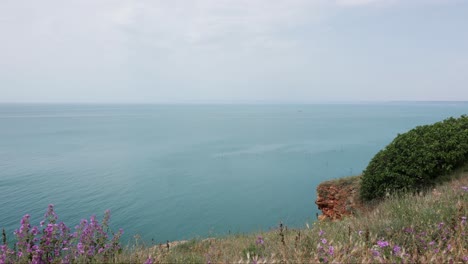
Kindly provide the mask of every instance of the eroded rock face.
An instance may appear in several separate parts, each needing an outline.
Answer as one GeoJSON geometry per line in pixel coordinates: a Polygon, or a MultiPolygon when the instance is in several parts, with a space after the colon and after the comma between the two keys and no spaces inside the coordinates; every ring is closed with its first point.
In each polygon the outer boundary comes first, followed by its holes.
{"type": "Polygon", "coordinates": [[[355,177],[350,177],[324,182],[318,185],[317,190],[317,199],[315,203],[318,205],[318,209],[322,211],[322,215],[319,216],[319,220],[326,220],[324,219],[337,220],[341,219],[345,216],[353,215],[358,210],[362,209],[361,203],[359,199],[359,192],[360,176],[353,176],[355,177]]]}

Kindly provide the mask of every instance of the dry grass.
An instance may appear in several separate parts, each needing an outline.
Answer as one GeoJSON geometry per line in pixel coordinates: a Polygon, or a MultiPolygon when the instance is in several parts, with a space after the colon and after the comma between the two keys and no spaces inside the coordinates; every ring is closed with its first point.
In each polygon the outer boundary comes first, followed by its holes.
{"type": "Polygon", "coordinates": [[[456,173],[456,179],[440,186],[424,195],[407,195],[391,197],[375,206],[374,210],[337,222],[316,222],[302,229],[287,229],[286,227],[267,232],[261,232],[244,235],[232,235],[221,238],[204,240],[193,240],[170,248],[162,247],[133,247],[126,250],[118,257],[117,262],[140,263],[150,260],[155,263],[319,263],[417,263],[468,263],[468,241],[466,217],[468,216],[468,192],[461,187],[468,186],[468,174],[465,168],[456,173]]]}

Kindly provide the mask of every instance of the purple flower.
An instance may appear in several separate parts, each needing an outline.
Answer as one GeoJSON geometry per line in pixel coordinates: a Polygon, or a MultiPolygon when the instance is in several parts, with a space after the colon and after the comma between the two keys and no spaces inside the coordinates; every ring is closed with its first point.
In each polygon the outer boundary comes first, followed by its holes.
{"type": "Polygon", "coordinates": [[[150,257],[148,257],[148,258],[145,262],[144,264],[153,264],[153,259],[150,257]]]}
{"type": "Polygon", "coordinates": [[[411,228],[406,228],[403,230],[407,233],[412,233],[415,231],[411,228]]]}
{"type": "Polygon", "coordinates": [[[394,245],[393,249],[393,253],[396,255],[398,255],[401,251],[401,247],[397,246],[399,245],[394,245]]]}
{"type": "Polygon", "coordinates": [[[320,229],[319,234],[319,236],[321,236],[326,233],[324,231],[320,229]]]}
{"type": "Polygon", "coordinates": [[[447,246],[448,251],[449,250],[453,249],[452,248],[452,247],[449,243],[447,246]]]}
{"type": "Polygon", "coordinates": [[[359,230],[358,233],[359,236],[362,235],[363,231],[361,230],[359,230]]]}
{"type": "Polygon", "coordinates": [[[323,238],[322,240],[321,238],[321,243],[323,244],[327,244],[327,239],[323,238]]]}
{"type": "Polygon", "coordinates": [[[335,254],[334,253],[334,247],[333,246],[329,246],[328,254],[331,255],[335,254]]]}
{"type": "Polygon", "coordinates": [[[31,229],[31,234],[34,236],[38,234],[39,232],[38,228],[39,227],[35,226],[31,229]]]}
{"type": "Polygon", "coordinates": [[[22,225],[29,224],[29,220],[30,216],[31,215],[27,214],[26,215],[25,214],[21,220],[20,224],[22,225]]]}
{"type": "Polygon", "coordinates": [[[462,221],[461,222],[462,225],[466,224],[467,217],[465,216],[461,217],[462,221]]]}
{"type": "Polygon", "coordinates": [[[257,245],[263,245],[264,243],[264,241],[262,237],[260,236],[258,236],[256,242],[257,245]]]}
{"type": "Polygon", "coordinates": [[[438,224],[438,229],[441,229],[444,225],[444,223],[442,222],[438,224]]]}
{"type": "Polygon", "coordinates": [[[463,259],[464,261],[468,262],[468,256],[464,256],[463,259]]]}
{"type": "Polygon", "coordinates": [[[380,248],[383,248],[389,246],[389,243],[388,242],[383,240],[379,240],[377,243],[380,248]]]}
{"type": "Polygon", "coordinates": [[[463,189],[461,190],[468,191],[468,186],[464,186],[460,188],[463,189]]]}
{"type": "Polygon", "coordinates": [[[380,252],[377,250],[372,249],[371,251],[373,256],[376,257],[380,256],[380,252]]]}
{"type": "Polygon", "coordinates": [[[80,254],[84,254],[84,247],[82,243],[81,242],[77,244],[77,249],[80,254]]]}

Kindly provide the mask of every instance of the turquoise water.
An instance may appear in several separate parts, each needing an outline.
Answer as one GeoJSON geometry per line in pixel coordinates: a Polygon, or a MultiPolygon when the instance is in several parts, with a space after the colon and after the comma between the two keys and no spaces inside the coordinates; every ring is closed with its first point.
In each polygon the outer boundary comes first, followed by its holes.
{"type": "Polygon", "coordinates": [[[137,234],[147,241],[164,241],[270,229],[281,221],[289,226],[303,227],[306,222],[314,221],[317,210],[314,202],[316,185],[324,180],[360,173],[375,153],[391,141],[395,136],[416,126],[468,113],[468,103],[392,103],[394,104],[320,105],[29,105],[0,104],[0,228],[4,227],[11,234],[24,214],[30,213],[35,224],[39,222],[49,203],[54,203],[60,219],[73,228],[82,218],[95,214],[100,218],[106,209],[112,210],[112,225],[115,229],[123,227],[126,241],[137,234]]]}

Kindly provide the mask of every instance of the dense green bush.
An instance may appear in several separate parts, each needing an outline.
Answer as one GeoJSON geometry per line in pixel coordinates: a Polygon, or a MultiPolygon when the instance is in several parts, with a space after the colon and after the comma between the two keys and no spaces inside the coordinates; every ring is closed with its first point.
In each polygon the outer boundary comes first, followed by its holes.
{"type": "Polygon", "coordinates": [[[368,200],[384,197],[386,193],[398,191],[418,191],[443,180],[443,176],[464,164],[468,159],[468,116],[464,115],[459,118],[450,118],[443,121],[430,125],[419,126],[403,134],[399,134],[391,143],[373,157],[368,166],[363,172],[361,190],[361,198],[368,200]]]}

